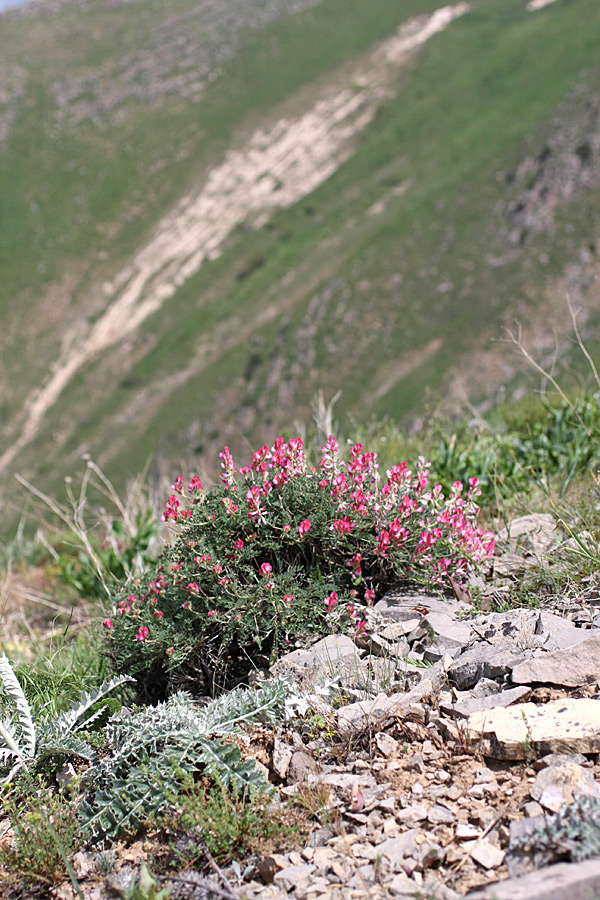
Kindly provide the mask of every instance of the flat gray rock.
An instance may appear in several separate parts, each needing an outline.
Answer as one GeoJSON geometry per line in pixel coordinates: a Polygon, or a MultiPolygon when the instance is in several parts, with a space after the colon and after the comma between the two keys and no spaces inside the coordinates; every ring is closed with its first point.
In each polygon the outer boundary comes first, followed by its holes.
{"type": "Polygon", "coordinates": [[[558,535],[556,522],[551,514],[529,514],[511,520],[506,527],[500,530],[497,535],[498,545],[503,545],[511,552],[516,552],[538,556],[548,552],[556,542],[558,535]]]}
{"type": "Polygon", "coordinates": [[[563,764],[550,766],[539,771],[530,792],[532,798],[550,812],[555,813],[564,806],[572,802],[575,794],[584,794],[600,798],[600,787],[595,781],[591,772],[572,762],[566,760],[563,764]]]}
{"type": "Polygon", "coordinates": [[[440,709],[447,714],[462,718],[467,718],[473,713],[491,709],[510,706],[515,703],[528,698],[531,693],[531,689],[523,685],[491,695],[480,698],[475,697],[459,701],[455,703],[440,703],[440,709]]]}
{"type": "Polygon", "coordinates": [[[534,754],[540,757],[549,753],[594,753],[600,751],[600,701],[589,699],[566,699],[549,701],[545,704],[524,703],[514,707],[493,709],[472,714],[466,722],[465,730],[467,737],[473,741],[485,756],[501,759],[525,759],[534,754]]]}
{"type": "Polygon", "coordinates": [[[600,896],[600,859],[592,859],[579,863],[562,863],[540,869],[518,878],[514,878],[487,886],[484,890],[468,894],[468,900],[592,900],[600,896]]]}
{"type": "Polygon", "coordinates": [[[473,639],[473,632],[468,622],[459,619],[452,613],[445,611],[431,611],[424,618],[425,623],[432,629],[436,636],[442,638],[447,647],[464,647],[473,639]]]}
{"type": "Polygon", "coordinates": [[[393,589],[373,606],[373,610],[395,621],[404,621],[417,618],[432,612],[447,613],[454,613],[460,610],[465,611],[473,608],[464,604],[460,604],[452,598],[446,600],[440,599],[439,595],[435,594],[420,593],[408,591],[403,593],[393,589]]]}
{"type": "Polygon", "coordinates": [[[492,679],[504,677],[511,672],[513,668],[527,659],[526,652],[519,649],[514,641],[507,640],[493,644],[481,642],[463,652],[451,665],[448,672],[449,679],[455,683],[460,690],[465,690],[472,687],[483,678],[488,678],[492,679]]]}
{"type": "Polygon", "coordinates": [[[388,838],[377,846],[377,851],[379,855],[388,857],[394,869],[400,869],[402,861],[407,857],[411,856],[416,852],[417,846],[417,829],[412,828],[406,831],[400,835],[392,838],[388,838]]]}
{"type": "Polygon", "coordinates": [[[512,670],[512,681],[517,684],[527,684],[540,683],[568,687],[578,687],[597,682],[600,678],[600,635],[594,635],[573,647],[563,650],[557,650],[515,665],[512,670]]]}

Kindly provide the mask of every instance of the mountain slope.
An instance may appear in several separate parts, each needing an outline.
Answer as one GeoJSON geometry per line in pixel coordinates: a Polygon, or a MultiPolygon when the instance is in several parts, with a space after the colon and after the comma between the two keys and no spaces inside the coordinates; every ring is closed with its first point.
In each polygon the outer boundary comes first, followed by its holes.
{"type": "Polygon", "coordinates": [[[142,466],[148,455],[206,461],[220,443],[264,442],[296,418],[306,418],[314,392],[342,393],[337,409],[362,421],[373,414],[415,419],[427,396],[486,403],[519,369],[504,347],[489,343],[518,317],[543,353],[570,328],[564,294],[568,286],[591,347],[600,303],[597,288],[600,160],[599,70],[596,59],[600,12],[592,0],[559,1],[532,14],[517,0],[494,0],[438,10],[433,3],[344,0],[251,3],[41,0],[1,17],[0,179],[6,200],[0,237],[3,331],[1,364],[3,442],[1,462],[5,476],[17,469],[46,482],[69,472],[85,450],[122,477],[142,466]]]}

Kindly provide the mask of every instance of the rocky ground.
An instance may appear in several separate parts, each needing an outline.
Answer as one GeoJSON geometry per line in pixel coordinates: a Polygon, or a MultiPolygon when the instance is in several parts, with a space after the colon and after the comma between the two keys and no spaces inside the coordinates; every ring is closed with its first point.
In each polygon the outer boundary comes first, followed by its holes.
{"type": "MultiPolygon", "coordinates": [[[[551,609],[515,609],[487,613],[475,612],[465,590],[445,599],[401,587],[374,606],[367,633],[354,639],[337,634],[290,653],[276,664],[274,672],[294,680],[296,699],[291,702],[304,716],[277,730],[257,728],[247,735],[245,755],[255,758],[275,787],[279,803],[301,796],[318,823],[297,850],[257,855],[241,867],[215,871],[210,878],[191,871],[164,883],[175,900],[212,900],[223,896],[258,900],[341,900],[345,898],[414,898],[448,900],[467,894],[473,900],[592,898],[600,895],[600,596],[592,587],[574,603],[551,609]]],[[[530,516],[515,521],[503,535],[505,552],[496,562],[497,572],[518,571],[557,544],[554,523],[549,516],[530,516]]],[[[94,854],[81,852],[73,860],[87,899],[106,897],[107,888],[125,888],[144,860],[153,869],[153,842],[147,839],[118,852],[112,874],[100,884],[94,854]]],[[[62,898],[74,896],[66,883],[53,893],[62,898]]],[[[488,601],[498,603],[503,591],[499,581],[488,601]]]]}

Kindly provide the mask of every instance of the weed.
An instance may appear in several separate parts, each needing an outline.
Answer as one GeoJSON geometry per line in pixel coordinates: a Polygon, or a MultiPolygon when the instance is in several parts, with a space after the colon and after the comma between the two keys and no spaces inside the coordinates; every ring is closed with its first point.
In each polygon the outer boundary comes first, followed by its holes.
{"type": "Polygon", "coordinates": [[[52,792],[40,779],[31,785],[29,790],[17,800],[6,795],[1,801],[12,826],[13,842],[0,850],[0,861],[13,878],[29,882],[35,882],[51,885],[73,875],[69,870],[71,857],[82,844],[80,826],[75,813],[75,800],[62,793],[52,792]]]}
{"type": "Polygon", "coordinates": [[[279,848],[296,842],[300,825],[288,808],[275,805],[267,793],[251,787],[244,791],[232,787],[226,788],[220,781],[210,783],[205,780],[196,783],[193,778],[187,777],[177,795],[171,798],[168,811],[153,818],[148,825],[171,837],[172,862],[174,867],[203,867],[207,860],[206,850],[219,863],[242,859],[260,847],[262,852],[266,844],[279,848]]]}
{"type": "Polygon", "coordinates": [[[168,900],[171,892],[167,889],[161,889],[158,882],[151,874],[145,863],[143,863],[140,869],[140,873],[139,878],[133,878],[128,887],[120,890],[119,893],[122,900],[168,900]]]}
{"type": "Polygon", "coordinates": [[[312,818],[317,820],[322,827],[329,827],[336,831],[341,828],[342,820],[339,811],[332,801],[334,796],[330,787],[324,784],[317,784],[313,786],[303,783],[299,787],[293,801],[303,808],[312,818]]]}

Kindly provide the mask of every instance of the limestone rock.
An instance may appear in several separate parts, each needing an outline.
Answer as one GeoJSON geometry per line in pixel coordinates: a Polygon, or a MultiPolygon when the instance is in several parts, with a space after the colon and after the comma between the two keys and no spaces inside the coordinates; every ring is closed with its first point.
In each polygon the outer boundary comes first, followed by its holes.
{"type": "Polygon", "coordinates": [[[553,752],[564,753],[574,752],[593,753],[600,751],[600,706],[597,700],[581,699],[553,700],[540,706],[531,703],[521,704],[516,707],[500,708],[472,714],[466,722],[466,733],[471,740],[480,744],[479,748],[486,756],[502,759],[525,759],[533,753],[540,756],[553,752]]]}
{"type": "Polygon", "coordinates": [[[574,763],[567,761],[560,765],[555,765],[542,769],[538,774],[530,792],[532,798],[540,803],[540,805],[554,813],[567,804],[571,803],[575,794],[581,793],[593,796],[600,797],[600,788],[589,771],[574,763]]]}
{"type": "Polygon", "coordinates": [[[462,700],[456,703],[451,703],[445,702],[440,704],[440,709],[448,714],[461,718],[467,718],[473,713],[491,709],[510,706],[517,702],[526,698],[531,694],[531,690],[523,685],[517,687],[478,699],[473,697],[473,698],[462,700]]]}
{"type": "Polygon", "coordinates": [[[578,687],[596,682],[600,679],[600,635],[593,635],[577,645],[568,649],[554,651],[533,659],[521,662],[512,668],[512,681],[517,684],[525,684],[540,683],[557,685],[567,687],[578,687]]]}
{"type": "Polygon", "coordinates": [[[514,878],[487,886],[484,890],[469,894],[469,900],[589,900],[600,895],[600,861],[595,858],[577,864],[563,863],[543,868],[518,878],[514,878]]]}

